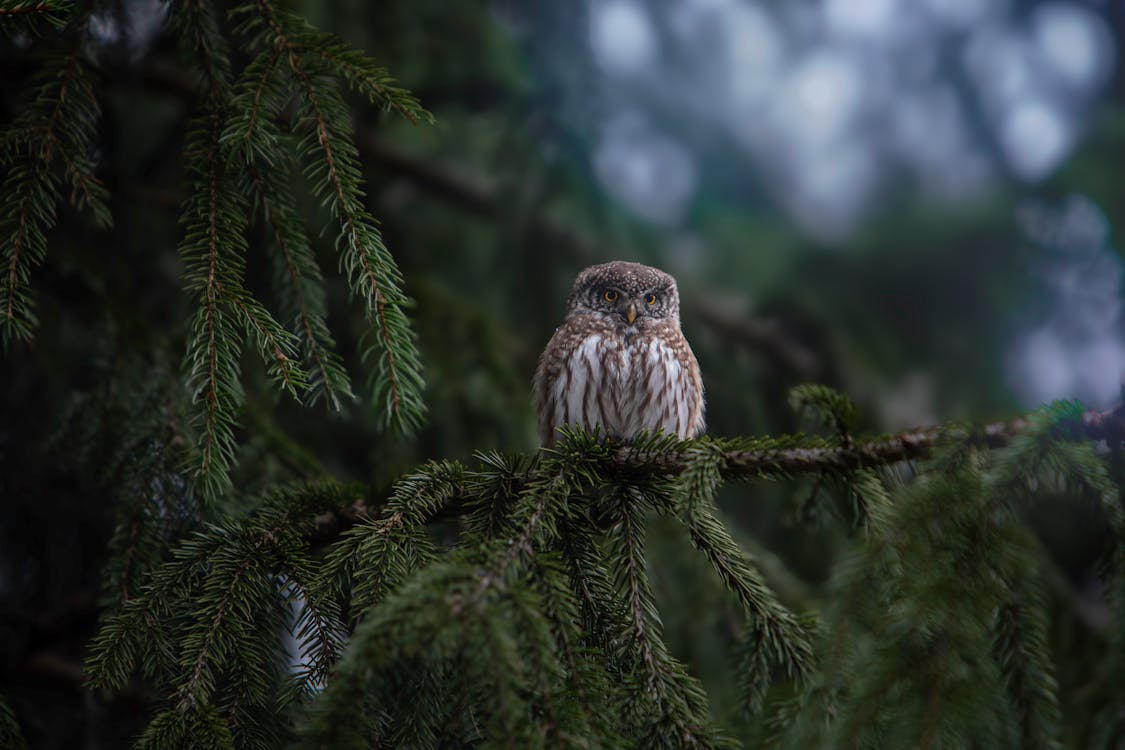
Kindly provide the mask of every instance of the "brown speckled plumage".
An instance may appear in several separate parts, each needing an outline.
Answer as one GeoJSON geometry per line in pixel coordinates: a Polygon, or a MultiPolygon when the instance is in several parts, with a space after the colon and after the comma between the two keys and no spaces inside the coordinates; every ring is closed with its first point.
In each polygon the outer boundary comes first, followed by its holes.
{"type": "Polygon", "coordinates": [[[600,426],[605,434],[627,440],[644,431],[662,430],[683,438],[698,436],[704,429],[704,398],[698,363],[680,329],[678,292],[673,277],[653,267],[618,261],[589,267],[579,274],[569,295],[565,320],[557,329],[540,358],[534,381],[541,441],[548,446],[554,444],[558,425],[600,426]],[[630,306],[636,318],[629,323],[630,306]]]}

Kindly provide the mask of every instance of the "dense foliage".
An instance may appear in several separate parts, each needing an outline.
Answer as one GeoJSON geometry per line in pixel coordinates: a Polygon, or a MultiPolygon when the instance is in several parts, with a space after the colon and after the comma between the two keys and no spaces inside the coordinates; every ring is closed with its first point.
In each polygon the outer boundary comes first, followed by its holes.
{"type": "MultiPolygon", "coordinates": [[[[4,87],[0,107],[0,323],[5,416],[0,428],[0,601],[4,602],[0,746],[183,747],[1120,747],[1125,735],[1125,504],[1122,489],[1124,415],[1063,401],[1008,421],[881,432],[874,410],[878,369],[908,371],[913,347],[931,346],[938,376],[971,373],[967,386],[948,385],[952,413],[1002,401],[981,360],[964,359],[942,327],[948,295],[971,314],[989,294],[1015,295],[984,272],[1025,250],[987,211],[971,219],[967,242],[1018,248],[986,261],[961,248],[955,260],[985,264],[953,293],[930,293],[913,332],[888,334],[898,297],[866,313],[816,291],[831,288],[846,299],[877,283],[862,264],[820,251],[782,262],[801,242],[762,230],[762,278],[799,277],[801,290],[771,304],[766,280],[756,288],[789,324],[766,323],[685,282],[685,325],[707,373],[714,436],[685,442],[647,435],[625,445],[570,431],[553,450],[534,449],[527,380],[575,269],[604,255],[587,237],[659,258],[649,234],[615,215],[600,224],[582,210],[586,178],[543,156],[573,138],[534,121],[508,133],[490,118],[490,91],[516,92],[515,121],[537,110],[508,48],[482,11],[441,3],[339,8],[345,18],[378,14],[361,47],[399,62],[439,121],[364,52],[271,0],[231,4],[186,0],[142,12],[142,3],[0,2],[4,87]],[[454,59],[428,56],[423,34],[441,34],[442,44],[485,60],[477,82],[454,59]],[[449,170],[404,154],[402,142],[460,166],[449,170]],[[822,303],[847,315],[811,332],[822,303]],[[796,384],[814,379],[846,385],[866,408],[827,386],[796,384]],[[468,167],[497,175],[490,184],[466,177],[468,167]]],[[[918,216],[921,267],[950,231],[918,216]]],[[[893,232],[872,240],[876,271],[893,274],[893,232]]],[[[731,219],[709,216],[719,249],[731,219]]],[[[746,262],[732,252],[723,275],[746,262]]]]}

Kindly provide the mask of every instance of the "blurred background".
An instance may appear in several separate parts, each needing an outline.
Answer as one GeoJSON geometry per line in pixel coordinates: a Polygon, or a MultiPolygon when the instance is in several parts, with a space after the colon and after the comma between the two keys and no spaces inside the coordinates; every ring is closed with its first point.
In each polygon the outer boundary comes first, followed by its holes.
{"type": "MultiPolygon", "coordinates": [[[[1110,231],[1122,200],[1115,178],[1122,121],[1118,64],[1122,3],[851,0],[803,2],[597,0],[579,4],[503,2],[457,10],[445,3],[415,4],[401,18],[408,25],[345,23],[357,43],[385,61],[439,116],[437,129],[383,128],[368,154],[381,211],[402,263],[436,286],[416,294],[438,293],[462,313],[466,304],[510,333],[513,392],[507,409],[520,409],[534,357],[561,316],[561,302],[575,272],[588,263],[614,258],[639,259],[678,276],[685,301],[684,326],[705,367],[713,434],[737,434],[790,427],[777,396],[796,381],[833,381],[864,404],[872,428],[891,429],[955,418],[989,419],[1064,397],[1103,407],[1117,398],[1125,360],[1120,309],[1121,260],[1110,231]]],[[[496,408],[492,395],[446,394],[442,351],[430,358],[443,371],[434,396],[496,408]]]]}
{"type": "MultiPolygon", "coordinates": [[[[473,450],[529,451],[536,447],[530,381],[538,355],[563,315],[565,298],[575,274],[588,264],[623,258],[659,266],[679,279],[684,328],[704,371],[711,435],[775,434],[803,429],[785,403],[789,387],[809,381],[835,385],[858,401],[870,432],[955,420],[994,421],[1064,397],[1101,409],[1118,401],[1125,364],[1121,250],[1114,230],[1125,221],[1124,2],[961,0],[683,0],[296,2],[288,7],[383,63],[437,118],[436,127],[416,126],[356,102],[355,134],[373,211],[404,274],[425,361],[429,420],[411,439],[382,435],[371,406],[359,401],[336,415],[274,395],[258,365],[248,359],[240,492],[253,493],[275,481],[326,472],[387,487],[402,471],[430,457],[470,460],[473,450]]],[[[99,575],[119,484],[98,473],[98,455],[67,451],[59,441],[78,402],[112,406],[114,389],[163,378],[169,404],[185,399],[177,374],[189,306],[181,292],[177,215],[184,193],[181,147],[194,83],[157,0],[119,0],[97,6],[84,49],[102,72],[99,172],[112,194],[114,229],[95,232],[69,208],[63,211],[44,264],[32,273],[42,324],[35,344],[10,348],[0,369],[0,488],[13,520],[0,535],[4,689],[42,747],[109,735],[103,707],[78,689],[81,650],[96,621],[99,575]],[[59,736],[67,721],[85,729],[59,736]]],[[[808,487],[730,487],[723,501],[789,603],[808,605],[847,529],[804,522],[817,512],[808,487]]],[[[730,711],[733,694],[719,647],[702,637],[731,611],[719,592],[671,569],[692,555],[669,535],[667,554],[654,553],[672,647],[711,685],[716,712],[730,711]]],[[[1074,638],[1100,622],[1093,565],[1103,531],[1082,510],[1047,508],[1034,520],[1058,561],[1058,591],[1081,604],[1074,638]]],[[[358,386],[363,372],[356,345],[364,323],[336,272],[332,230],[314,237],[329,284],[330,324],[358,386]]],[[[0,118],[11,120],[44,41],[17,36],[0,40],[0,118]]],[[[247,283],[270,303],[270,266],[252,240],[247,283]]],[[[105,415],[91,428],[107,446],[126,439],[105,415]]],[[[310,199],[313,235],[329,216],[310,199]]],[[[236,70],[249,58],[234,44],[236,70]]]]}

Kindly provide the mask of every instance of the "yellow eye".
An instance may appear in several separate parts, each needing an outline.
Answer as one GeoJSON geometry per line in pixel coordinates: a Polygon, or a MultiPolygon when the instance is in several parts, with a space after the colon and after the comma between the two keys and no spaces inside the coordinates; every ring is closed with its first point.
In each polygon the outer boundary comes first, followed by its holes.
{"type": "Polygon", "coordinates": [[[611,290],[606,290],[603,295],[605,300],[608,302],[613,302],[617,300],[619,295],[617,291],[611,290]]]}
{"type": "Polygon", "coordinates": [[[649,305],[654,305],[657,299],[655,294],[649,294],[646,298],[646,303],[649,305]]]}

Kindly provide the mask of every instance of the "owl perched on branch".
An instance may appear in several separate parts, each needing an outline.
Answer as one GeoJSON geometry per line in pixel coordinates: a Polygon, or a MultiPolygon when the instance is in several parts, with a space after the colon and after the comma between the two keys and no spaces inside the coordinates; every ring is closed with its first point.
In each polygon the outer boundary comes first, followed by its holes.
{"type": "Polygon", "coordinates": [[[610,437],[629,440],[644,431],[662,430],[682,438],[698,436],[704,429],[704,403],[702,381],[696,359],[680,328],[678,292],[674,278],[658,269],[635,263],[617,261],[588,267],[578,275],[568,299],[566,317],[540,357],[534,383],[541,440],[546,447],[555,443],[557,426],[572,425],[592,430],[597,426],[610,437]]]}

